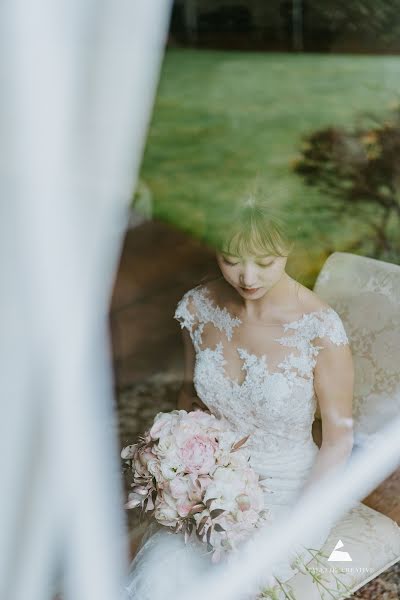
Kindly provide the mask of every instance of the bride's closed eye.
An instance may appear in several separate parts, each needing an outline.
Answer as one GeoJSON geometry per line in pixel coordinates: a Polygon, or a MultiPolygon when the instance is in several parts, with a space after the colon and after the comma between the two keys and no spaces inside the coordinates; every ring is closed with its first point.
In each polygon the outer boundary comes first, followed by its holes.
{"type": "Polygon", "coordinates": [[[265,268],[273,265],[275,261],[276,260],[273,260],[267,263],[257,263],[258,266],[263,267],[265,268]]]}
{"type": "Polygon", "coordinates": [[[238,264],[238,262],[232,262],[227,259],[224,257],[222,257],[224,263],[228,265],[233,266],[238,264]]]}
{"type": "MultiPolygon", "coordinates": [[[[256,264],[261,267],[264,268],[274,265],[275,259],[272,260],[267,263],[263,263],[257,262],[256,264]]],[[[225,264],[232,266],[239,264],[239,261],[235,262],[229,260],[225,257],[223,255],[222,259],[225,264]]]]}

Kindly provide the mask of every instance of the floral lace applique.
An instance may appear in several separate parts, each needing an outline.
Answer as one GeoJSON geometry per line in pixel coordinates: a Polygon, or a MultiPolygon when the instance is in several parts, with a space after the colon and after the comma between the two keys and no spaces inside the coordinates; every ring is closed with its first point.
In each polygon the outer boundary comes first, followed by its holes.
{"type": "MultiPolygon", "coordinates": [[[[222,309],[214,304],[206,287],[200,285],[185,293],[177,306],[174,316],[181,324],[181,328],[186,327],[189,331],[198,355],[206,351],[208,360],[214,357],[218,362],[220,368],[226,379],[239,385],[243,385],[250,375],[252,370],[261,377],[274,372],[268,372],[268,363],[265,355],[258,356],[249,352],[244,348],[240,347],[235,348],[243,361],[242,370],[246,370],[246,376],[242,384],[226,375],[223,366],[226,362],[223,355],[223,346],[221,342],[213,349],[209,348],[201,349],[202,335],[205,324],[210,322],[221,331],[225,332],[227,339],[231,340],[234,327],[239,325],[243,322],[237,317],[232,317],[225,307],[222,309]],[[194,303],[189,309],[189,302],[194,303]]],[[[316,363],[316,358],[319,352],[324,347],[310,343],[316,338],[326,338],[336,345],[349,344],[348,338],[342,322],[336,311],[329,306],[303,315],[298,319],[289,323],[283,324],[284,331],[294,330],[291,335],[273,338],[282,345],[296,349],[299,354],[289,353],[277,366],[291,383],[306,378],[311,379],[316,363]]]]}
{"type": "Polygon", "coordinates": [[[178,304],[175,315],[181,326],[189,329],[196,353],[193,381],[198,396],[209,409],[220,418],[225,416],[234,428],[244,432],[256,428],[258,433],[253,435],[253,445],[260,449],[274,446],[286,448],[288,436],[294,441],[296,435],[299,444],[309,443],[311,439],[311,427],[318,404],[313,387],[313,377],[318,353],[330,342],[336,345],[348,343],[348,339],[339,315],[330,307],[307,313],[298,319],[282,325],[286,335],[272,339],[280,345],[289,348],[285,357],[272,369],[267,356],[254,354],[241,346],[234,348],[242,360],[241,371],[246,373],[242,381],[226,373],[225,343],[222,338],[212,347],[201,347],[203,329],[206,323],[212,323],[231,340],[233,328],[241,323],[240,319],[232,317],[225,308],[216,307],[203,287],[198,286],[185,294],[178,304]],[[324,341],[324,346],[313,343],[314,339],[324,341]]]}
{"type": "Polygon", "coordinates": [[[178,304],[174,316],[181,324],[181,328],[186,327],[189,331],[196,348],[199,348],[202,342],[202,334],[205,324],[210,322],[221,331],[225,332],[228,340],[232,340],[233,328],[243,322],[237,317],[232,317],[224,306],[223,310],[215,304],[210,297],[208,289],[200,285],[186,292],[178,304]],[[194,315],[189,308],[189,301],[193,302],[194,315]],[[195,324],[197,324],[197,328],[193,329],[195,324]]]}
{"type": "Polygon", "coordinates": [[[292,329],[299,331],[299,336],[292,336],[298,342],[303,339],[310,341],[317,337],[321,338],[326,337],[330,339],[333,343],[337,345],[349,343],[342,321],[336,311],[330,307],[326,307],[309,313],[305,313],[300,319],[283,325],[285,330],[292,329]]]}
{"type": "Polygon", "coordinates": [[[292,329],[296,332],[289,336],[284,336],[274,339],[283,345],[295,348],[300,351],[300,355],[290,354],[277,366],[281,368],[288,374],[294,369],[302,376],[311,378],[316,364],[316,358],[319,352],[325,346],[320,346],[310,343],[316,338],[327,338],[336,345],[349,344],[348,338],[342,322],[336,311],[330,307],[326,307],[309,313],[305,313],[300,319],[283,325],[285,332],[292,329]]]}

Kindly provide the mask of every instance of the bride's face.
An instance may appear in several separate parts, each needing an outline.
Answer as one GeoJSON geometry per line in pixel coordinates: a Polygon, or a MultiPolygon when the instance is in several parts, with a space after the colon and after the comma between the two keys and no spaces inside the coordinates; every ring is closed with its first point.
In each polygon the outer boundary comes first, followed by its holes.
{"type": "Polygon", "coordinates": [[[271,255],[259,256],[251,256],[241,257],[224,253],[225,252],[216,252],[216,258],[221,271],[224,278],[242,297],[250,299],[259,299],[273,287],[281,278],[285,271],[285,266],[287,261],[287,257],[280,257],[271,255]]]}

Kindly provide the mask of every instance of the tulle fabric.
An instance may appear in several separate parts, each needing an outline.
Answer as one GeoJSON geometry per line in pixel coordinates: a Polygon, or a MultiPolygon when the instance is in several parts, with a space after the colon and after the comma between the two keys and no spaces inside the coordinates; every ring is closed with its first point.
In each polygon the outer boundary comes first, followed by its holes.
{"type": "MultiPolygon", "coordinates": [[[[183,534],[177,534],[154,521],[148,525],[135,556],[131,562],[124,589],[125,597],[133,600],[163,600],[176,597],[186,589],[189,598],[191,586],[197,581],[218,569],[222,569],[225,561],[229,561],[229,556],[216,565],[211,562],[211,552],[207,551],[207,547],[193,535],[185,542],[183,534]]],[[[269,573],[265,573],[255,578],[245,593],[234,600],[255,600],[263,588],[276,585],[278,578],[281,583],[288,581],[299,571],[295,563],[299,558],[307,564],[313,557],[306,548],[318,549],[323,546],[331,529],[331,524],[325,523],[319,530],[302,538],[302,543],[292,547],[287,559],[279,561],[269,573]]],[[[275,487],[274,504],[266,500],[265,505],[270,509],[271,523],[278,519],[284,521],[298,495],[298,489],[290,492],[291,502],[287,501],[289,494],[287,489],[281,497],[275,487]],[[283,496],[286,500],[286,504],[282,501],[283,496]]],[[[251,539],[239,549],[244,557],[251,548],[251,539]]],[[[269,482],[268,499],[271,495],[272,485],[269,482]]],[[[280,483],[284,482],[283,476],[280,483]]]]}
{"type": "Polygon", "coordinates": [[[208,573],[212,567],[210,555],[205,545],[192,535],[186,544],[182,534],[177,534],[153,521],[147,528],[134,558],[131,563],[125,587],[126,597],[139,600],[158,600],[176,597],[179,591],[190,585],[199,575],[208,573]]]}

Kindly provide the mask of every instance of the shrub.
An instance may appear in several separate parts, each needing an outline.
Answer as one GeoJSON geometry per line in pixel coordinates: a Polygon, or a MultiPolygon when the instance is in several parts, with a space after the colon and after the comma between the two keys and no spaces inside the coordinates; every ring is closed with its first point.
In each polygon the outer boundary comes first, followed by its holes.
{"type": "MultiPolygon", "coordinates": [[[[319,130],[305,137],[302,144],[300,158],[293,163],[294,170],[303,177],[308,185],[316,186],[327,195],[328,201],[325,207],[336,216],[355,216],[364,220],[370,226],[373,251],[377,258],[396,261],[400,260],[400,161],[400,105],[396,105],[386,120],[376,121],[372,128],[358,128],[351,131],[337,127],[330,127],[319,130]]],[[[356,246],[363,249],[363,240],[358,240],[356,246]]]]}

